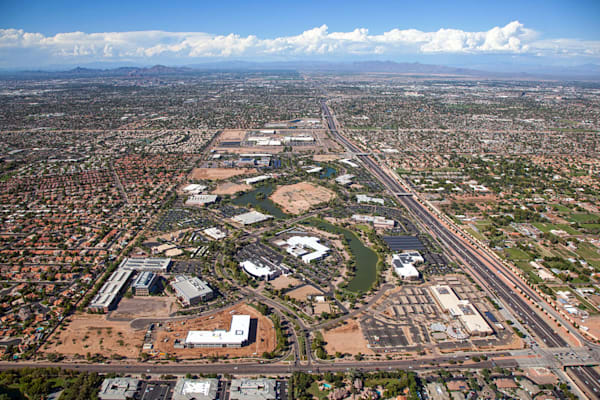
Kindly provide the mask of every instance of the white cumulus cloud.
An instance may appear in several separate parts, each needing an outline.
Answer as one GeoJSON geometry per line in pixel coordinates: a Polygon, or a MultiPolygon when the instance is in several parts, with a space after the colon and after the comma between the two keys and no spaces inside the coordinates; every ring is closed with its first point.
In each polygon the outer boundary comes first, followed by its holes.
{"type": "Polygon", "coordinates": [[[415,29],[395,29],[379,34],[370,34],[367,28],[357,28],[348,32],[330,32],[327,25],[313,28],[296,35],[271,38],[260,38],[253,35],[243,36],[233,33],[226,35],[217,35],[201,32],[140,31],[95,33],[75,32],[60,33],[50,36],[18,29],[0,29],[0,59],[8,60],[14,55],[28,54],[29,59],[50,59],[54,62],[109,61],[149,61],[157,58],[186,60],[191,59],[238,57],[249,58],[267,57],[271,58],[313,56],[337,57],[351,55],[444,54],[479,54],[502,53],[511,54],[600,56],[600,41],[583,41],[575,39],[538,39],[539,34],[516,20],[502,27],[493,27],[486,31],[474,32],[445,28],[432,32],[425,32],[415,29]]]}

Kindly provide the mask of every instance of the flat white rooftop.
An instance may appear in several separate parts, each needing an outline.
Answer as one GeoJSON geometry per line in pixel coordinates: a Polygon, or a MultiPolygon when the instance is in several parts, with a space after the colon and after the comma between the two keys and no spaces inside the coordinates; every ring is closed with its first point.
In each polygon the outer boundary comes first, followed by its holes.
{"type": "Polygon", "coordinates": [[[119,267],[124,269],[140,271],[148,270],[153,271],[167,271],[168,268],[171,262],[171,258],[147,258],[125,258],[122,262],[119,267]]]}
{"type": "Polygon", "coordinates": [[[248,225],[264,221],[268,219],[273,218],[271,215],[263,214],[259,212],[255,211],[250,211],[250,212],[238,215],[232,218],[233,221],[239,223],[243,225],[248,225]]]}
{"type": "Polygon", "coordinates": [[[230,329],[226,331],[224,330],[200,331],[189,331],[185,341],[186,345],[240,345],[240,346],[247,342],[249,337],[250,323],[250,315],[233,315],[231,322],[230,329]]]}
{"type": "Polygon", "coordinates": [[[258,264],[249,260],[247,260],[240,263],[240,266],[249,274],[256,277],[263,279],[270,279],[278,273],[279,271],[272,267],[268,265],[262,264],[258,264]]]}
{"type": "Polygon", "coordinates": [[[443,308],[453,316],[458,318],[463,324],[470,334],[489,334],[494,333],[490,327],[473,305],[467,300],[462,300],[458,298],[453,290],[449,286],[443,285],[437,285],[429,287],[434,297],[443,308]]]}
{"type": "Polygon", "coordinates": [[[213,203],[217,201],[218,197],[217,195],[209,195],[197,194],[191,196],[186,200],[185,204],[188,205],[202,205],[209,204],[213,203]]]}
{"type": "Polygon", "coordinates": [[[318,237],[306,236],[291,236],[286,242],[289,247],[285,250],[294,256],[299,257],[307,264],[314,260],[320,259],[327,255],[330,250],[328,247],[321,244],[318,237]],[[306,247],[315,251],[310,252],[306,251],[306,247]]]}

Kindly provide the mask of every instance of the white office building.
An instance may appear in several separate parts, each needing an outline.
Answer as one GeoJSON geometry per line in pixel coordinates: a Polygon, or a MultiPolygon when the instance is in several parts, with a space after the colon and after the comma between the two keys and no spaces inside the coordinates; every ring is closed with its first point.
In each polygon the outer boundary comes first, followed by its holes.
{"type": "Polygon", "coordinates": [[[229,330],[194,331],[189,331],[185,340],[185,347],[190,348],[215,347],[242,347],[248,343],[250,327],[250,315],[233,315],[229,330]]]}
{"type": "Polygon", "coordinates": [[[281,270],[275,266],[271,264],[265,262],[261,262],[256,260],[246,260],[240,263],[240,265],[248,274],[259,279],[263,279],[267,281],[273,279],[277,277],[281,274],[281,270]]]}

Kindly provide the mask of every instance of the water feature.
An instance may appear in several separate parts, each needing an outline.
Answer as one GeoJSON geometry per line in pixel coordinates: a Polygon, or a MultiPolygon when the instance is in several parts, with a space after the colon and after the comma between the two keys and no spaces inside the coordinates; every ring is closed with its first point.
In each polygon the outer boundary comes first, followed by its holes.
{"type": "Polygon", "coordinates": [[[378,259],[377,253],[363,244],[356,234],[344,228],[332,224],[326,221],[315,219],[310,219],[307,222],[319,229],[332,233],[344,236],[348,242],[350,252],[355,261],[356,268],[355,275],[348,284],[347,289],[354,292],[360,292],[368,290],[376,280],[376,271],[378,259]]]}
{"type": "Polygon", "coordinates": [[[286,218],[287,216],[279,207],[268,198],[274,190],[274,185],[269,184],[259,186],[253,190],[245,193],[232,200],[232,203],[239,206],[244,207],[249,205],[254,208],[258,207],[265,212],[277,218],[286,218]]]}

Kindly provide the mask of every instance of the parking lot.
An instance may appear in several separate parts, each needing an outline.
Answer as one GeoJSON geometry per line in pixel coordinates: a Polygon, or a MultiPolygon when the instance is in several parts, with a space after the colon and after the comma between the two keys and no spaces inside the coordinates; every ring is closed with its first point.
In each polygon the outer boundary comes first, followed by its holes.
{"type": "Polygon", "coordinates": [[[141,388],[138,392],[139,395],[138,400],[166,400],[171,398],[173,393],[173,389],[175,385],[175,382],[165,381],[151,381],[147,382],[143,382],[141,388]]]}
{"type": "Polygon", "coordinates": [[[479,290],[463,275],[434,276],[431,281],[424,285],[414,286],[402,286],[390,293],[374,306],[367,315],[360,320],[362,330],[370,348],[377,352],[417,352],[427,348],[443,351],[462,349],[469,350],[504,345],[511,341],[513,335],[509,330],[501,329],[494,324],[496,312],[493,307],[487,303],[483,292],[479,290]],[[438,284],[450,285],[460,299],[468,299],[474,304],[496,333],[487,337],[472,337],[465,340],[457,339],[450,336],[446,328],[461,328],[460,322],[443,311],[438,305],[427,287],[438,284]]]}
{"type": "Polygon", "coordinates": [[[154,226],[156,230],[166,232],[193,227],[194,228],[207,228],[215,224],[210,219],[205,216],[198,210],[182,208],[174,208],[166,211],[159,219],[154,226]]]}

